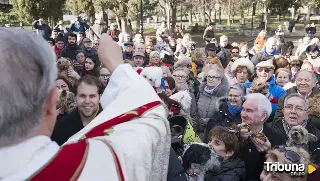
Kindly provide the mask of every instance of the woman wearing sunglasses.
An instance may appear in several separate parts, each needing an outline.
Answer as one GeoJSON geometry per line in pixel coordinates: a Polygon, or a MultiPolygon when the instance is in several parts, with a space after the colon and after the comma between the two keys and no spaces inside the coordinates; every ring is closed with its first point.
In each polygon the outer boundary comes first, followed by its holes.
{"type": "MultiPolygon", "coordinates": [[[[272,104],[272,112],[269,118],[269,120],[268,122],[273,120],[274,115],[278,105],[278,100],[282,97],[286,95],[286,91],[280,86],[276,84],[275,80],[274,71],[274,65],[267,61],[262,61],[256,65],[256,71],[257,77],[265,81],[269,84],[269,92],[267,95],[267,96],[272,104]]],[[[245,82],[245,87],[249,89],[252,85],[252,82],[247,82],[246,84],[245,82]]]]}
{"type": "MultiPolygon", "coordinates": [[[[306,169],[307,169],[307,167],[310,162],[310,157],[309,155],[304,149],[295,147],[287,147],[279,146],[281,147],[276,147],[276,148],[269,151],[268,152],[266,156],[266,162],[270,162],[270,164],[273,163],[278,162],[281,164],[304,164],[306,169]]],[[[267,167],[267,165],[265,165],[264,169],[260,175],[260,180],[263,181],[303,181],[307,180],[307,173],[301,176],[293,176],[288,172],[271,172],[267,167]]]]}

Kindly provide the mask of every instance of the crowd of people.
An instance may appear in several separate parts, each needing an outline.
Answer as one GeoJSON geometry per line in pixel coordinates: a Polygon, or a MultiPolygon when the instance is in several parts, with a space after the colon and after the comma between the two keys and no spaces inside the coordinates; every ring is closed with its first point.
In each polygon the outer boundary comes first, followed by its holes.
{"type": "MultiPolygon", "coordinates": [[[[295,53],[293,42],[285,40],[284,32],[278,29],[273,37],[267,37],[267,32],[262,29],[251,48],[247,42],[229,42],[226,34],[216,38],[214,32],[215,23],[210,23],[204,33],[205,48],[197,47],[190,34],[185,32],[177,25],[173,31],[169,30],[166,22],[162,22],[155,36],[130,35],[120,32],[114,23],[107,27],[101,16],[93,26],[93,30],[82,24],[72,24],[68,31],[63,30],[60,23],[52,30],[41,20],[35,21],[33,25],[48,43],[56,56],[35,36],[9,30],[0,30],[1,70],[3,77],[11,77],[11,81],[1,80],[0,85],[6,87],[4,94],[5,98],[0,105],[6,114],[1,115],[0,128],[0,158],[10,165],[11,161],[18,165],[0,169],[0,180],[23,180],[29,178],[45,178],[51,172],[38,172],[39,168],[46,170],[51,168],[37,165],[29,175],[21,168],[29,164],[29,157],[19,166],[13,154],[27,147],[32,154],[31,137],[44,134],[62,147],[61,153],[69,147],[69,155],[77,148],[69,146],[87,139],[90,144],[88,160],[81,173],[77,173],[76,178],[95,180],[101,180],[103,174],[113,173],[106,180],[197,180],[214,181],[293,180],[318,180],[320,168],[320,93],[319,89],[320,73],[320,58],[319,39],[307,36],[302,39],[295,53]],[[286,172],[269,172],[265,166],[264,161],[292,164],[311,164],[318,169],[315,173],[296,176],[286,172]],[[214,169],[196,159],[198,155],[206,154],[196,149],[191,157],[186,154],[185,145],[203,143],[219,156],[220,168],[214,169]],[[90,167],[86,164],[105,162],[112,158],[114,165],[105,173],[100,169],[109,163],[90,167]],[[114,152],[116,156],[101,156],[93,150],[107,145],[109,155],[114,152]],[[165,111],[152,107],[153,101],[160,101],[165,111]],[[51,123],[26,123],[32,119],[39,121],[50,118],[51,123]],[[12,34],[19,36],[25,35],[20,42],[9,39],[12,34]],[[54,122],[50,106],[55,106],[57,117],[54,122]],[[58,92],[51,92],[53,77],[58,92]],[[8,52],[3,47],[20,49],[18,53],[13,50],[8,52]],[[20,107],[18,102],[25,102],[27,108],[20,107]],[[28,54],[26,59],[21,60],[20,54],[28,54]],[[100,136],[108,142],[98,142],[100,136]],[[300,131],[294,132],[292,128],[298,127],[300,131]],[[46,113],[41,113],[44,104],[46,113]],[[49,125],[46,132],[41,130],[46,130],[44,125],[49,125]],[[200,179],[201,171],[205,175],[200,179]],[[96,167],[97,175],[93,173],[96,167]],[[133,116],[125,120],[128,115],[133,116]],[[153,124],[151,119],[157,120],[153,124]],[[53,103],[55,97],[58,101],[53,103]]],[[[71,160],[62,160],[60,156],[60,164],[71,160]]],[[[49,140],[41,140],[49,144],[49,140]]]]}

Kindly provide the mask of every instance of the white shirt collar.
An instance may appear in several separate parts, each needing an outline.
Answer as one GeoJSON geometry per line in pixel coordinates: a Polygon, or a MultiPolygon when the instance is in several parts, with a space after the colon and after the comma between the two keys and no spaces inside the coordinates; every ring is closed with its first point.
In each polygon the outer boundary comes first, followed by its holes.
{"type": "Polygon", "coordinates": [[[305,96],[304,96],[301,94],[300,93],[297,89],[297,93],[301,95],[302,96],[307,100],[310,95],[311,95],[312,91],[305,96]]]}

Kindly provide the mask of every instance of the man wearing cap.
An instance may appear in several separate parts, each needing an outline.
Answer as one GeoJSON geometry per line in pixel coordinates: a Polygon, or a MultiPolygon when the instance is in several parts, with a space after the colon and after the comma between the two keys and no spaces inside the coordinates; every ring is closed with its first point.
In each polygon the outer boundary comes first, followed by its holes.
{"type": "Polygon", "coordinates": [[[83,41],[83,51],[88,55],[94,55],[95,53],[95,51],[92,47],[92,41],[88,38],[84,38],[83,41]]]}
{"type": "Polygon", "coordinates": [[[140,52],[141,51],[137,51],[135,52],[134,52],[133,56],[133,60],[132,62],[134,67],[143,67],[144,61],[144,55],[145,57],[144,53],[140,52]]]}
{"type": "Polygon", "coordinates": [[[208,57],[216,57],[216,53],[217,49],[218,49],[214,43],[211,43],[207,44],[205,48],[207,56],[208,57]]]}
{"type": "Polygon", "coordinates": [[[207,28],[205,30],[203,36],[203,40],[205,40],[206,42],[206,44],[211,41],[212,38],[214,38],[214,29],[215,23],[213,22],[211,22],[207,28]],[[208,39],[210,41],[207,41],[208,39]]]}
{"type": "MultiPolygon", "coordinates": [[[[272,112],[269,118],[268,122],[272,121],[278,105],[278,100],[284,96],[286,95],[286,91],[275,83],[274,69],[274,65],[267,61],[262,61],[256,65],[256,71],[257,77],[265,81],[269,84],[269,91],[266,95],[272,104],[272,112]]],[[[251,88],[252,84],[252,82],[248,82],[244,84],[246,88],[251,88]]]]}
{"type": "Polygon", "coordinates": [[[132,60],[133,58],[133,42],[125,42],[124,45],[123,59],[126,60],[132,60]]]}

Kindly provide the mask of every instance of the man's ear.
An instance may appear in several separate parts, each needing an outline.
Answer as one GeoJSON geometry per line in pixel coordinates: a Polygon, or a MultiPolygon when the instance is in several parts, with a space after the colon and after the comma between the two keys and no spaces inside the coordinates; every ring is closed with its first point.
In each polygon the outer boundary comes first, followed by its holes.
{"type": "Polygon", "coordinates": [[[46,102],[45,109],[47,115],[51,115],[56,113],[56,106],[58,102],[59,96],[59,92],[58,87],[57,89],[56,87],[52,89],[49,94],[46,102]]]}
{"type": "Polygon", "coordinates": [[[268,118],[267,113],[265,112],[263,112],[261,118],[261,122],[263,122],[267,120],[268,118]]]}
{"type": "Polygon", "coordinates": [[[226,154],[228,158],[232,157],[234,155],[234,151],[226,151],[226,154]]]}

